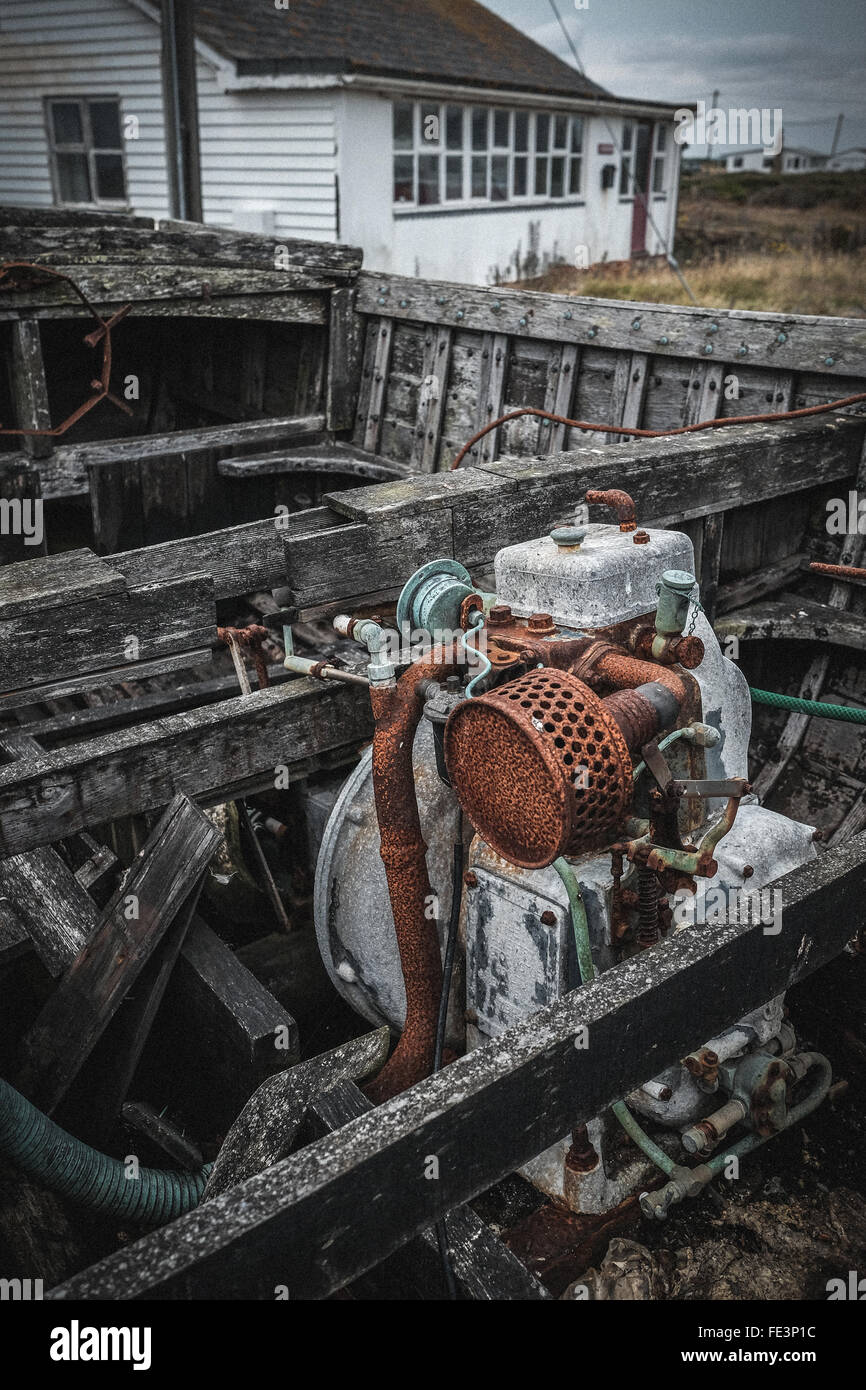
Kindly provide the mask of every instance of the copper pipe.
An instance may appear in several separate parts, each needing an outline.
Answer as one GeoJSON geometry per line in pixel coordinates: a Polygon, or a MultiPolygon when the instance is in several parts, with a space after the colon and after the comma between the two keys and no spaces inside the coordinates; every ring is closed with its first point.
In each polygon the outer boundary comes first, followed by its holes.
{"type": "Polygon", "coordinates": [[[385,869],[406,994],[406,1020],[399,1043],[385,1067],[364,1090],[377,1104],[401,1092],[432,1073],[438,1011],[442,987],[442,967],[437,924],[429,914],[433,896],[426,863],[426,845],[422,836],[414,779],[413,743],[424,705],[417,691],[424,681],[445,679],[458,666],[454,648],[435,648],[429,656],[414,663],[393,686],[371,686],[371,700],[375,723],[372,760],[373,789],[380,834],[380,851],[385,869]]]}
{"type": "Polygon", "coordinates": [[[811,572],[842,581],[857,583],[866,583],[866,569],[851,566],[813,562],[808,566],[811,572]]]}
{"type": "Polygon", "coordinates": [[[620,532],[627,533],[635,531],[637,526],[635,504],[631,496],[621,489],[609,489],[605,490],[588,490],[584,498],[587,504],[596,504],[610,506],[615,512],[619,522],[620,532]]]}
{"type": "Polygon", "coordinates": [[[729,416],[699,422],[695,424],[663,430],[651,430],[570,419],[538,408],[526,407],[505,414],[491,421],[475,434],[460,451],[451,466],[452,470],[458,468],[468,453],[490,432],[513,420],[527,416],[534,416],[565,426],[585,431],[615,434],[628,438],[653,438],[668,437],[711,429],[758,423],[772,423],[811,416],[843,409],[866,400],[866,391],[822,404],[788,411],[747,416],[729,416]]]}

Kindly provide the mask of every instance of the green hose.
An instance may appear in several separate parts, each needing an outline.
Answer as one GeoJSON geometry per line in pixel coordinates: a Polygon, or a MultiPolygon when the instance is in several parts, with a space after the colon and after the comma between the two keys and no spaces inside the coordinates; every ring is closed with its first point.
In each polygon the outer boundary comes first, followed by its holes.
{"type": "Polygon", "coordinates": [[[753,703],[792,711],[808,715],[861,724],[866,724],[866,709],[848,707],[771,692],[749,687],[751,698],[753,703]]]}
{"type": "MultiPolygon", "coordinates": [[[[585,984],[596,978],[596,969],[592,957],[587,919],[579,884],[573,869],[564,857],[560,857],[552,864],[564,885],[568,894],[581,982],[585,984]]],[[[646,1133],[624,1103],[618,1100],[610,1108],[622,1127],[648,1158],[669,1177],[676,1164],[646,1133]]]]}
{"type": "Polygon", "coordinates": [[[52,1190],[108,1216],[122,1218],[137,1224],[156,1226],[169,1222],[195,1207],[202,1196],[211,1163],[194,1173],[139,1168],[137,1178],[128,1177],[125,1163],[101,1153],[73,1137],[36,1108],[13,1087],[0,1078],[0,1154],[52,1190]]]}

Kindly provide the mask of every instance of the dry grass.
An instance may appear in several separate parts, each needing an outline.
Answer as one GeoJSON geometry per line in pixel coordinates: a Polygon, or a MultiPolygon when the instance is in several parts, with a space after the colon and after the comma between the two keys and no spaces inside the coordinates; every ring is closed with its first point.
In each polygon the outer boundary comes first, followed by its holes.
{"type": "MultiPolygon", "coordinates": [[[[700,260],[682,268],[698,304],[705,307],[866,318],[866,255],[821,254],[792,250],[784,244],[773,252],[700,260]]],[[[546,276],[526,284],[526,288],[592,297],[689,305],[691,301],[672,270],[654,263],[642,269],[636,264],[624,274],[617,268],[606,272],[602,265],[583,272],[566,266],[553,268],[546,276]]]]}

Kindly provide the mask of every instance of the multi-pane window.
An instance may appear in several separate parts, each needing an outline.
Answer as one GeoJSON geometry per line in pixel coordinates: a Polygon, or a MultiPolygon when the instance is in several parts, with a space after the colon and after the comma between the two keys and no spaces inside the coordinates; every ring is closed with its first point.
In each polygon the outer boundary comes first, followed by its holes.
{"type": "Polygon", "coordinates": [[[658,123],[655,127],[655,144],[652,169],[652,192],[658,194],[665,192],[665,166],[667,147],[667,127],[658,123]]]}
{"type": "Polygon", "coordinates": [[[559,200],[579,196],[582,186],[583,118],[562,113],[538,113],[501,107],[473,106],[403,101],[394,103],[393,128],[394,150],[394,201],[396,205],[422,207],[440,204],[508,203],[523,200],[559,200]]]}
{"type": "Polygon", "coordinates": [[[127,199],[124,166],[120,105],[116,98],[52,98],[47,101],[47,121],[55,197],[56,202],[64,204],[113,205],[125,204],[127,199]]]}

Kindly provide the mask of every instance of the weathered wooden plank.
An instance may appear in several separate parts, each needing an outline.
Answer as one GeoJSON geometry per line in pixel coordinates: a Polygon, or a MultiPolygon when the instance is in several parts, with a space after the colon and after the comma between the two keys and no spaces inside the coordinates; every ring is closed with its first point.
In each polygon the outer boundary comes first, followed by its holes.
{"type": "MultiPolygon", "coordinates": [[[[552,407],[552,412],[565,418],[572,418],[572,405],[580,367],[580,350],[577,345],[566,343],[562,348],[557,388],[552,407]]],[[[549,452],[563,451],[566,445],[567,426],[559,424],[552,424],[549,442],[549,452]]]]}
{"type": "Polygon", "coordinates": [[[326,405],[327,428],[334,431],[351,430],[354,425],[356,405],[358,399],[363,358],[364,320],[356,311],[355,304],[356,296],[355,289],[344,289],[333,290],[330,297],[326,405]]]}
{"type": "Polygon", "coordinates": [[[708,621],[713,624],[718,593],[725,519],[725,515],[722,511],[708,514],[703,520],[700,571],[700,587],[701,603],[708,621]]]}
{"type": "MultiPolygon", "coordinates": [[[[40,329],[37,322],[27,319],[19,319],[12,323],[12,394],[15,405],[16,427],[22,429],[48,429],[52,427],[41,347],[40,329]]],[[[50,455],[52,448],[52,438],[41,436],[23,436],[20,444],[24,452],[37,459],[50,455]]]]}
{"type": "Polygon", "coordinates": [[[436,471],[440,451],[454,334],[451,328],[428,329],[422,373],[422,378],[411,461],[414,467],[425,474],[436,471]]]}
{"type": "Polygon", "coordinates": [[[0,712],[7,713],[30,705],[62,699],[74,694],[103,689],[132,679],[139,680],[211,664],[214,655],[210,648],[200,648],[167,656],[154,660],[131,663],[86,675],[73,675],[66,679],[46,685],[38,685],[0,696],[0,712]]]}
{"type": "Polygon", "coordinates": [[[740,641],[775,639],[828,643],[859,651],[866,649],[866,617],[793,595],[783,595],[776,599],[757,602],[744,609],[731,611],[716,620],[715,629],[719,636],[736,636],[740,641]]]}
{"type": "Polygon", "coordinates": [[[735,310],[718,310],[598,299],[428,281],[364,271],[358,280],[358,308],[361,313],[416,320],[482,332],[498,332],[519,337],[592,344],[597,347],[650,352],[656,357],[694,357],[706,362],[711,347],[713,360],[774,367],[777,371],[813,371],[833,375],[863,374],[863,356],[866,349],[866,320],[804,316],[735,310]]]}
{"type": "Polygon", "coordinates": [[[796,552],[775,564],[720,586],[717,597],[716,614],[725,614],[744,607],[784,587],[802,570],[808,565],[809,557],[805,552],[796,552]]]}
{"type": "Polygon", "coordinates": [[[87,924],[96,917],[96,910],[92,900],[54,849],[45,847],[0,860],[0,893],[9,905],[0,905],[0,921],[7,917],[21,924],[38,948],[38,954],[52,975],[60,974],[84,943],[87,924]]]}
{"type": "Polygon", "coordinates": [[[328,750],[350,747],[370,734],[369,695],[361,688],[300,679],[278,687],[104,735],[40,757],[29,757],[0,769],[0,854],[11,854],[51,842],[91,824],[163,807],[178,790],[207,804],[274,783],[277,767],[291,767],[328,750]]]}
{"type": "Polygon", "coordinates": [[[44,609],[38,599],[32,601],[25,612],[0,621],[0,645],[5,653],[4,693],[28,689],[51,682],[75,680],[80,674],[111,670],[126,660],[132,673],[135,663],[217,644],[213,581],[210,575],[190,575],[186,578],[104,594],[96,601],[85,599],[44,609]]]}
{"type": "MultiPolygon", "coordinates": [[[[509,341],[506,335],[498,333],[484,335],[481,350],[481,370],[478,388],[478,404],[475,426],[479,430],[502,415],[509,358],[509,341]]],[[[500,431],[495,428],[479,444],[479,462],[486,462],[499,457],[500,431]]]]}
{"type": "Polygon", "coordinates": [[[393,320],[382,318],[377,324],[375,330],[376,342],[369,399],[369,405],[364,432],[364,447],[368,452],[377,453],[381,436],[384,405],[388,383],[393,336],[393,320]]]}
{"type": "Polygon", "coordinates": [[[50,1113],[62,1099],[150,957],[205,870],[222,837],[218,829],[184,796],[178,793],[160,819],[136,861],[110,901],[98,925],[27,1032],[22,1045],[24,1059],[18,1085],[40,1108],[50,1113]]]}
{"type": "MultiPolygon", "coordinates": [[[[522,1263],[468,1205],[449,1212],[445,1226],[445,1236],[455,1283],[462,1297],[474,1301],[525,1301],[548,1300],[551,1296],[522,1263]]],[[[383,1279],[395,1288],[414,1289],[424,1298],[434,1297],[437,1286],[443,1282],[439,1246],[435,1229],[427,1228],[375,1270],[371,1276],[377,1285],[383,1279]]],[[[309,1107],[308,1122],[316,1135],[330,1134],[374,1109],[354,1081],[343,1080],[327,1092],[314,1099],[309,1107]]],[[[361,1280],[361,1293],[366,1296],[376,1296],[376,1290],[368,1290],[369,1276],[361,1280]]]]}
{"type": "Polygon", "coordinates": [[[320,283],[326,286],[353,282],[362,261],[362,250],[340,244],[298,239],[287,240],[234,230],[166,220],[155,229],[138,225],[126,217],[70,226],[66,210],[59,226],[40,211],[36,218],[28,222],[17,216],[17,210],[4,208],[0,214],[0,259],[31,259],[56,268],[65,264],[126,264],[141,271],[142,265],[177,267],[198,265],[215,270],[220,267],[245,273],[266,272],[283,278],[288,286],[320,283]]]}
{"type": "Polygon", "coordinates": [[[47,612],[122,592],[125,587],[123,575],[87,549],[76,549],[45,558],[37,557],[0,570],[0,621],[7,622],[37,610],[47,612]]]}
{"type": "Polygon", "coordinates": [[[784,906],[782,931],[769,938],[759,923],[683,927],[672,938],[608,971],[398,1097],[158,1231],[71,1278],[49,1295],[56,1299],[248,1297],[272,1299],[275,1284],[287,1286],[292,1299],[323,1298],[380,1262],[444,1213],[475,1196],[714,1034],[830,961],[866,921],[866,835],[786,875],[778,884],[784,906]],[[423,1181],[425,1155],[439,1158],[439,1181],[423,1181]]]}

